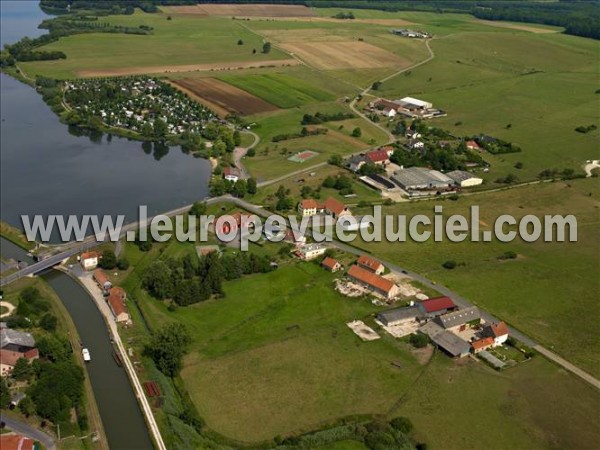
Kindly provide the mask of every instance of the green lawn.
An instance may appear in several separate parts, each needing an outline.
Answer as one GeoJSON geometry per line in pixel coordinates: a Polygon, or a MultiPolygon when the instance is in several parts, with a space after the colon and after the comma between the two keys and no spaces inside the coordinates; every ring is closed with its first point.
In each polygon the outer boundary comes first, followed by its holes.
{"type": "Polygon", "coordinates": [[[518,218],[528,214],[540,216],[548,214],[574,214],[578,221],[578,242],[570,243],[480,242],[453,243],[448,241],[417,243],[410,241],[403,243],[362,243],[357,240],[355,244],[365,248],[381,258],[392,261],[445,285],[513,325],[563,356],[596,376],[600,376],[599,352],[600,340],[597,331],[597,317],[600,312],[596,294],[600,288],[598,273],[600,268],[598,239],[600,186],[597,178],[567,182],[547,183],[500,192],[475,195],[461,198],[457,201],[403,203],[392,207],[384,207],[384,213],[408,215],[425,214],[432,217],[434,204],[443,205],[445,218],[455,213],[469,216],[469,207],[474,204],[480,206],[481,230],[492,230],[495,218],[502,214],[511,214],[518,218]],[[466,265],[452,270],[442,269],[442,264],[450,259],[466,265]],[[514,260],[497,259],[507,251],[515,251],[519,257],[514,260]]]}
{"type": "Polygon", "coordinates": [[[82,34],[67,37],[43,47],[44,50],[60,50],[67,54],[67,59],[58,61],[32,62],[19,64],[27,74],[39,74],[59,78],[72,78],[81,70],[111,69],[126,67],[137,67],[232,62],[272,60],[290,58],[286,54],[276,49],[267,54],[261,53],[263,39],[229,18],[207,18],[178,16],[168,21],[165,14],[147,14],[136,10],[136,14],[103,17],[99,19],[116,25],[133,26],[145,25],[155,28],[152,35],[103,34],[82,34]],[[243,39],[244,45],[236,45],[239,39],[243,39]],[[252,49],[257,49],[259,53],[253,54],[252,49]]]}

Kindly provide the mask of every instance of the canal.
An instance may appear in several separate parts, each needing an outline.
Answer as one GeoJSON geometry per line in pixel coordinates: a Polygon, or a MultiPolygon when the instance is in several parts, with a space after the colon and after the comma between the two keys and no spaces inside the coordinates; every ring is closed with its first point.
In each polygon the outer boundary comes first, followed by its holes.
{"type": "MultiPolygon", "coordinates": [[[[42,275],[43,279],[48,282],[60,298],[76,326],[82,344],[90,350],[92,361],[86,366],[96,401],[103,423],[108,442],[110,448],[118,450],[149,449],[153,448],[144,419],[125,370],[116,364],[113,357],[113,348],[104,319],[98,310],[92,298],[82,286],[65,273],[55,270],[51,270],[42,275]]],[[[31,261],[24,250],[4,238],[0,238],[0,252],[3,258],[12,258],[27,262],[31,261]]]]}

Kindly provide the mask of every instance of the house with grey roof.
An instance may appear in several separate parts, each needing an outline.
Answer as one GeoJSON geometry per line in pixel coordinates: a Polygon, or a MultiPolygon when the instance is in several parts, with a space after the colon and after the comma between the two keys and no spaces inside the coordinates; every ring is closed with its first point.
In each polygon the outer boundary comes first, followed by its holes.
{"type": "Polygon", "coordinates": [[[24,358],[30,361],[39,357],[39,353],[37,348],[35,348],[35,340],[30,333],[18,331],[8,328],[2,328],[0,331],[0,375],[8,375],[12,370],[18,360],[24,358]]]}

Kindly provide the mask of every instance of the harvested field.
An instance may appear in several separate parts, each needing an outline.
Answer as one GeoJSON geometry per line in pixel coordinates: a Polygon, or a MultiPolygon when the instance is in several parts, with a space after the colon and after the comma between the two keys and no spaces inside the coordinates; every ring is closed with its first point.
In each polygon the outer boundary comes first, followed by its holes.
{"type": "Polygon", "coordinates": [[[300,5],[276,5],[254,4],[198,4],[200,5],[163,7],[162,9],[165,13],[174,14],[197,15],[227,16],[246,17],[311,17],[316,15],[311,8],[300,5]]]}
{"type": "Polygon", "coordinates": [[[275,20],[303,22],[314,22],[337,23],[342,25],[363,24],[369,24],[391,26],[401,26],[414,25],[416,23],[401,19],[383,19],[369,18],[355,19],[350,21],[337,19],[332,17],[276,17],[275,20]]]}
{"type": "Polygon", "coordinates": [[[168,73],[202,71],[212,71],[233,70],[253,68],[278,67],[297,65],[301,63],[295,59],[285,59],[283,60],[273,60],[251,61],[224,63],[212,63],[188,65],[155,66],[133,67],[128,67],[104,69],[97,69],[81,70],[76,73],[81,77],[101,77],[168,73]]]}
{"type": "Polygon", "coordinates": [[[409,61],[380,48],[363,42],[355,41],[335,41],[333,42],[293,42],[285,43],[281,45],[285,50],[295,54],[310,65],[322,70],[347,69],[363,69],[396,66],[400,68],[410,65],[409,61]]]}
{"type": "Polygon", "coordinates": [[[247,115],[278,110],[276,106],[243,90],[217,79],[209,78],[202,79],[184,79],[173,81],[176,86],[182,88],[188,93],[192,93],[193,97],[210,108],[214,109],[218,114],[223,115],[230,113],[234,113],[242,115],[247,115]]]}

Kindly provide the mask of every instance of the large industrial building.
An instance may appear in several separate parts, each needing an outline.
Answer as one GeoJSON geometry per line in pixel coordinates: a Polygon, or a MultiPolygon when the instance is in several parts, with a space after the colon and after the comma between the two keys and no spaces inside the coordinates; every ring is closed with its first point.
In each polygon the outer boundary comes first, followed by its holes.
{"type": "Polygon", "coordinates": [[[483,179],[475,176],[471,173],[466,171],[456,170],[447,173],[447,176],[454,180],[459,187],[470,187],[480,185],[483,183],[483,179]]]}
{"type": "Polygon", "coordinates": [[[394,172],[391,178],[393,182],[402,188],[408,191],[417,190],[425,190],[448,189],[453,187],[455,183],[451,178],[438,171],[420,167],[411,167],[409,168],[403,168],[394,172]]]}

